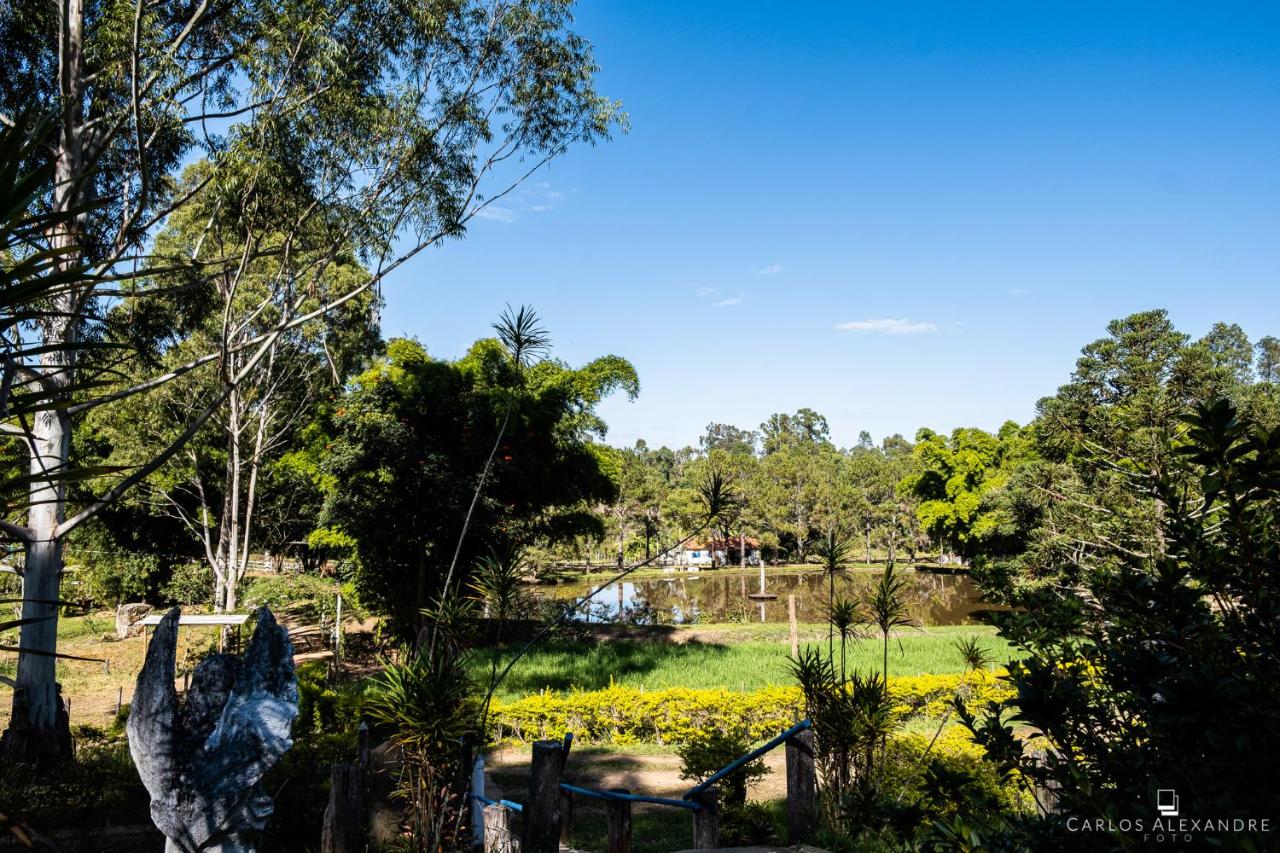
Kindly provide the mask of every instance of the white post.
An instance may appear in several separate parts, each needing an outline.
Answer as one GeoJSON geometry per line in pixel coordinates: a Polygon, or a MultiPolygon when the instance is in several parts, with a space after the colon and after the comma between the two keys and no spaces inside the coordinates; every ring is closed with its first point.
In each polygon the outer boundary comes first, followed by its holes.
{"type": "Polygon", "coordinates": [[[335,658],[340,665],[341,661],[342,620],[342,594],[340,590],[337,594],[336,615],[334,630],[334,636],[335,658]]]}
{"type": "MultiPolygon", "coordinates": [[[[473,799],[471,804],[472,840],[473,846],[481,846],[484,842],[484,808],[481,802],[473,799]]],[[[474,763],[470,790],[473,795],[485,796],[485,783],[484,772],[485,764],[483,756],[477,756],[474,763]]]]}

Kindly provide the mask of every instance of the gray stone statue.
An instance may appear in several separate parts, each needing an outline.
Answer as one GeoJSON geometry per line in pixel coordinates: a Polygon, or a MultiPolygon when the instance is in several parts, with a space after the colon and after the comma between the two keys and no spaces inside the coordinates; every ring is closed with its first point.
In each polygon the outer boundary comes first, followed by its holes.
{"type": "Polygon", "coordinates": [[[151,818],[167,838],[166,853],[254,853],[246,834],[263,828],[273,806],[262,785],[262,777],[293,744],[289,734],[299,703],[292,650],[287,634],[265,606],[259,612],[257,626],[243,659],[229,654],[214,654],[197,665],[184,703],[180,704],[174,682],[179,609],[172,608],[157,626],[137,682],[127,725],[130,751],[141,778],[151,796],[151,818]]]}

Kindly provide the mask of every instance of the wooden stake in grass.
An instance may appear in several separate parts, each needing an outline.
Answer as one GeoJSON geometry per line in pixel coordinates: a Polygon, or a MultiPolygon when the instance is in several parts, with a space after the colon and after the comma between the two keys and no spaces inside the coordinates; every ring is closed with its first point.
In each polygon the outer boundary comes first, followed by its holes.
{"type": "Polygon", "coordinates": [[[790,653],[793,660],[798,659],[799,655],[798,622],[797,618],[795,597],[793,594],[788,596],[788,612],[790,628],[790,653]]]}

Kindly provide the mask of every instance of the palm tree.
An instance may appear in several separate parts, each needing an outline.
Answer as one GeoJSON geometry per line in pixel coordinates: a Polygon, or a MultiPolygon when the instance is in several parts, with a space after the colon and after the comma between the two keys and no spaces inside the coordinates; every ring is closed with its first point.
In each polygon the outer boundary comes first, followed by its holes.
{"type": "MultiPolygon", "coordinates": [[[[835,602],[835,577],[839,574],[843,574],[855,543],[837,527],[833,527],[814,545],[813,552],[819,558],[822,569],[828,580],[828,600],[827,604],[828,614],[832,613],[835,602]]],[[[829,620],[829,657],[834,659],[834,638],[835,628],[834,623],[829,620]]]]}
{"type": "Polygon", "coordinates": [[[828,621],[841,638],[841,682],[846,681],[846,646],[849,639],[862,639],[864,635],[858,627],[866,621],[860,601],[841,597],[829,606],[828,621]]]}
{"type": "Polygon", "coordinates": [[[909,582],[901,573],[897,571],[893,562],[889,562],[884,573],[868,592],[866,600],[866,606],[872,622],[882,635],[883,656],[882,661],[882,673],[884,677],[884,688],[887,695],[888,685],[887,663],[888,659],[888,642],[891,631],[900,627],[918,627],[919,623],[909,615],[906,591],[909,582]]]}

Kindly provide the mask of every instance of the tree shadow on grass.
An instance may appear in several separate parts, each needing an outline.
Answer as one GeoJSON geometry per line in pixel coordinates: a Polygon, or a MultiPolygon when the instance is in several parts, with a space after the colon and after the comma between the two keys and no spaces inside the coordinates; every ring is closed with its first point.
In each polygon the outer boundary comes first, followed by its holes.
{"type": "MultiPolygon", "coordinates": [[[[546,690],[567,691],[572,689],[595,690],[608,688],[611,683],[643,683],[644,677],[665,670],[714,667],[728,654],[730,648],[721,644],[691,642],[684,644],[617,640],[609,642],[578,643],[559,641],[548,642],[531,651],[508,675],[500,689],[504,693],[522,695],[546,690]]],[[[486,681],[487,669],[478,674],[482,681],[486,681]]],[[[504,657],[509,659],[510,649],[503,649],[504,657]]],[[[482,661],[489,656],[482,653],[482,661]]]]}

